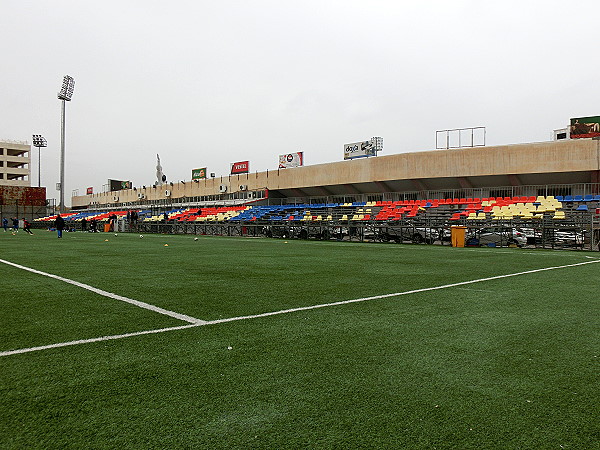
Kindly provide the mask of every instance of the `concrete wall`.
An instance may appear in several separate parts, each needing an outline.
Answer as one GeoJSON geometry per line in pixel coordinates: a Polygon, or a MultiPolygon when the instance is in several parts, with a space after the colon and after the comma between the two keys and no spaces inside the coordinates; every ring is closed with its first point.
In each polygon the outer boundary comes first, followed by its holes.
{"type": "Polygon", "coordinates": [[[398,154],[301,167],[238,175],[227,176],[204,180],[198,183],[188,182],[159,187],[73,197],[72,202],[73,207],[88,206],[92,201],[102,204],[138,201],[137,195],[142,192],[148,200],[165,199],[165,190],[170,190],[172,198],[218,194],[220,184],[228,185],[228,192],[239,191],[239,185],[247,185],[249,190],[267,189],[272,190],[290,190],[324,186],[350,185],[383,181],[434,179],[504,175],[546,174],[551,181],[552,174],[569,173],[597,173],[600,169],[600,141],[586,139],[526,144],[441,150],[398,154]]]}
{"type": "Polygon", "coordinates": [[[48,215],[50,208],[46,207],[46,188],[40,187],[4,186],[0,185],[0,216],[9,218],[14,217],[20,218],[25,217],[31,220],[48,215]]]}

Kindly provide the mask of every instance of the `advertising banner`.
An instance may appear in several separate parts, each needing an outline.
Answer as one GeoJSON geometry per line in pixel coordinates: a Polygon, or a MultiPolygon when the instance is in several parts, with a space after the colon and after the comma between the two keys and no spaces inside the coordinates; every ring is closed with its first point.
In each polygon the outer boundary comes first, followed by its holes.
{"type": "Polygon", "coordinates": [[[571,139],[584,138],[590,138],[600,136],[600,116],[594,116],[592,117],[574,118],[570,119],[570,135],[571,139]]]}
{"type": "Polygon", "coordinates": [[[376,156],[377,152],[374,143],[370,141],[364,141],[362,142],[352,143],[344,145],[344,160],[359,158],[363,157],[376,156]]]}
{"type": "Polygon", "coordinates": [[[303,166],[303,152],[297,152],[281,155],[279,155],[279,168],[289,168],[303,166]]]}
{"type": "Polygon", "coordinates": [[[132,182],[130,181],[115,180],[109,179],[108,182],[110,190],[111,191],[117,191],[127,189],[131,189],[132,187],[132,182]]]}
{"type": "Polygon", "coordinates": [[[249,161],[243,161],[239,162],[231,163],[231,174],[237,174],[248,173],[249,171],[249,161]]]}
{"type": "Polygon", "coordinates": [[[206,179],[207,177],[207,168],[201,168],[199,169],[193,169],[192,172],[192,180],[206,179]]]}
{"type": "Polygon", "coordinates": [[[93,187],[88,187],[86,190],[86,194],[88,195],[93,194],[93,187]]]}

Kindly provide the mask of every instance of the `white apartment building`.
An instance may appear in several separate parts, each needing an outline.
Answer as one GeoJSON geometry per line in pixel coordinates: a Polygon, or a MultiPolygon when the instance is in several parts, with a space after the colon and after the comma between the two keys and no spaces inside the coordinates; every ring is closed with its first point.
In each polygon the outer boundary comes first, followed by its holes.
{"type": "Polygon", "coordinates": [[[31,145],[23,141],[0,140],[0,185],[7,186],[20,186],[31,187],[31,159],[30,155],[31,149],[31,145]]]}

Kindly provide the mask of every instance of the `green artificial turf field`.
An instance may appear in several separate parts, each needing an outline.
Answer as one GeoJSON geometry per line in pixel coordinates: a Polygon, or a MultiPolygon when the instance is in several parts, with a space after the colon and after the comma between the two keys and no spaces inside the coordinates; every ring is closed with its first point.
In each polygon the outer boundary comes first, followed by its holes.
{"type": "Polygon", "coordinates": [[[599,449],[598,366],[600,359],[597,282],[600,269],[598,253],[563,251],[371,244],[262,239],[152,235],[66,233],[61,241],[52,233],[34,229],[35,236],[0,232],[0,433],[0,448],[539,448],[599,449]],[[80,287],[43,273],[85,284],[80,287]],[[188,321],[164,313],[184,314],[188,321]],[[43,272],[33,273],[8,262],[43,272]]]}

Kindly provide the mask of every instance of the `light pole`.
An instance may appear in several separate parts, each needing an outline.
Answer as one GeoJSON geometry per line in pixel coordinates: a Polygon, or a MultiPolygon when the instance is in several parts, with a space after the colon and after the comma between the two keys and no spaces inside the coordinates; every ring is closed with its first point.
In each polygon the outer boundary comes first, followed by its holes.
{"type": "Polygon", "coordinates": [[[64,171],[65,149],[65,102],[71,100],[74,88],[74,79],[68,75],[64,75],[63,82],[60,92],[58,94],[58,99],[62,101],[61,116],[61,147],[60,170],[60,199],[59,208],[60,212],[64,212],[65,208],[64,197],[64,171]]]}
{"type": "Polygon", "coordinates": [[[33,140],[33,146],[38,148],[38,187],[41,187],[41,148],[43,147],[47,147],[47,142],[45,138],[41,135],[35,135],[35,134],[32,136],[33,140]]]}

